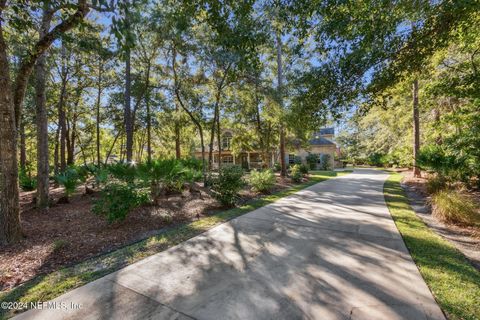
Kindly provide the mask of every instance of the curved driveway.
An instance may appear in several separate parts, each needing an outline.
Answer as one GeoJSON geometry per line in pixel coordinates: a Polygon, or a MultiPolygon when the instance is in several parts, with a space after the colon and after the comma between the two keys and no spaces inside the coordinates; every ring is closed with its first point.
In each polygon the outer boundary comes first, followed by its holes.
{"type": "Polygon", "coordinates": [[[221,225],[164,252],[157,254],[68,293],[54,300],[58,302],[82,304],[78,310],[33,310],[18,316],[23,319],[199,319],[267,319],[445,319],[411,258],[385,204],[382,190],[387,174],[377,170],[360,169],[351,174],[323,182],[221,225]]]}

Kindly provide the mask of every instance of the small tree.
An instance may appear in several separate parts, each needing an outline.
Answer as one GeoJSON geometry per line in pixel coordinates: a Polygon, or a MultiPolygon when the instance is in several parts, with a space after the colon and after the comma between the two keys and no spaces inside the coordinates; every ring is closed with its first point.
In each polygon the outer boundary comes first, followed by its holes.
{"type": "Polygon", "coordinates": [[[243,174],[243,169],[238,166],[231,166],[227,167],[224,167],[220,169],[218,176],[212,178],[212,189],[214,197],[218,200],[224,205],[232,206],[236,203],[238,193],[244,185],[244,182],[242,178],[243,174]]]}
{"type": "Polygon", "coordinates": [[[316,169],[316,164],[317,166],[318,160],[319,158],[317,154],[308,154],[306,158],[306,160],[309,166],[310,170],[312,170],[316,169]]]}
{"type": "Polygon", "coordinates": [[[320,169],[323,170],[330,170],[331,168],[331,164],[330,159],[331,161],[331,156],[328,154],[322,154],[320,157],[320,169]]]}

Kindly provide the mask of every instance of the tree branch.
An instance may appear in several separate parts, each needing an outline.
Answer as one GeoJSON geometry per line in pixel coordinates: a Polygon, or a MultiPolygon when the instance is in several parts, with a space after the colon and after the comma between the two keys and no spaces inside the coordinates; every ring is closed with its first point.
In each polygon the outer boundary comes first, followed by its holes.
{"type": "Polygon", "coordinates": [[[63,34],[79,24],[88,13],[89,9],[87,4],[87,0],[78,0],[77,11],[70,16],[55,27],[36,43],[32,51],[22,62],[17,75],[14,86],[13,99],[14,102],[15,116],[17,127],[20,119],[21,111],[21,107],[25,93],[28,80],[35,64],[38,59],[51,45],[51,44],[63,34]]]}

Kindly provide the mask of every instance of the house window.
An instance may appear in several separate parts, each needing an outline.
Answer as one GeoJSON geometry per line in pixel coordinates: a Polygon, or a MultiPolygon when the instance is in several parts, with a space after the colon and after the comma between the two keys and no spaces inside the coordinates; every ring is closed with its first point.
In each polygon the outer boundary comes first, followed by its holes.
{"type": "Polygon", "coordinates": [[[289,154],[288,157],[288,163],[290,164],[294,164],[295,162],[295,154],[289,154]]]}
{"type": "Polygon", "coordinates": [[[231,145],[232,135],[230,132],[227,132],[223,134],[222,141],[222,149],[225,150],[230,150],[231,145]]]}
{"type": "Polygon", "coordinates": [[[226,155],[228,156],[222,156],[222,163],[229,164],[233,164],[233,156],[226,155]]]}

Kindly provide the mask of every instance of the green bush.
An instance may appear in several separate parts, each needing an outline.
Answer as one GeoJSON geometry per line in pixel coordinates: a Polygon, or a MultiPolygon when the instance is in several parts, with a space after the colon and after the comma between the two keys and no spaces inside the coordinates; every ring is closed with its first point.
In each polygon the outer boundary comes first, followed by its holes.
{"type": "Polygon", "coordinates": [[[95,185],[98,187],[104,185],[108,180],[109,175],[109,171],[108,168],[96,167],[93,173],[95,181],[95,185]]]}
{"type": "Polygon", "coordinates": [[[266,192],[270,190],[275,184],[276,180],[275,175],[272,170],[267,169],[262,171],[252,170],[249,177],[248,181],[252,187],[254,191],[262,192],[266,192]]]}
{"type": "Polygon", "coordinates": [[[433,171],[447,180],[452,182],[457,181],[461,181],[468,185],[470,185],[475,178],[479,183],[478,175],[480,174],[480,170],[476,166],[480,167],[476,162],[478,161],[474,157],[470,157],[467,153],[462,153],[457,150],[450,150],[446,147],[442,145],[427,145],[420,150],[418,161],[419,166],[423,169],[433,171]]]}
{"type": "Polygon", "coordinates": [[[297,182],[301,182],[303,176],[300,167],[300,165],[296,164],[290,167],[290,173],[292,181],[297,182]]]}
{"type": "Polygon", "coordinates": [[[36,177],[32,177],[29,171],[27,174],[26,170],[20,170],[19,173],[19,184],[22,190],[27,191],[32,191],[36,189],[36,177]]]}
{"type": "Polygon", "coordinates": [[[185,168],[179,160],[173,159],[160,159],[141,164],[138,167],[138,177],[149,185],[151,188],[152,197],[154,198],[161,193],[171,193],[180,192],[183,188],[186,181],[186,173],[192,169],[185,168]]]}
{"type": "Polygon", "coordinates": [[[201,159],[199,159],[191,157],[192,158],[185,158],[180,160],[180,162],[183,166],[183,167],[196,170],[201,172],[203,168],[203,163],[201,159]]]}
{"type": "Polygon", "coordinates": [[[431,200],[432,204],[432,212],[433,216],[440,220],[445,222],[471,226],[480,224],[480,214],[478,206],[471,198],[455,190],[444,189],[433,195],[431,200]]]}
{"type": "Polygon", "coordinates": [[[331,156],[328,154],[322,154],[320,157],[320,170],[331,170],[331,156]]]}
{"type": "Polygon", "coordinates": [[[275,162],[273,168],[275,172],[277,172],[281,171],[281,164],[277,162],[275,162]]]}
{"type": "Polygon", "coordinates": [[[215,198],[219,201],[224,205],[234,205],[237,199],[237,195],[238,193],[244,185],[243,176],[243,169],[238,166],[229,166],[227,167],[222,167],[219,172],[217,176],[213,176],[210,178],[211,182],[211,189],[215,198]]]}
{"type": "Polygon", "coordinates": [[[373,166],[381,167],[383,165],[383,161],[382,161],[384,156],[383,154],[376,152],[369,155],[368,154],[367,161],[366,159],[368,165],[373,166]]]}
{"type": "Polygon", "coordinates": [[[309,173],[309,169],[307,165],[303,164],[300,164],[300,171],[303,175],[307,175],[309,173]]]}
{"type": "Polygon", "coordinates": [[[92,209],[94,213],[105,216],[110,223],[116,221],[125,219],[127,215],[132,209],[148,202],[149,201],[148,194],[144,189],[125,183],[110,183],[102,191],[99,199],[95,200],[92,209]]]}
{"type": "Polygon", "coordinates": [[[137,175],[137,167],[136,165],[124,162],[119,162],[117,163],[111,164],[108,166],[108,170],[111,175],[116,179],[123,182],[129,183],[133,183],[137,175]]]}
{"type": "Polygon", "coordinates": [[[311,170],[315,170],[318,162],[319,158],[317,154],[308,154],[306,158],[307,164],[309,165],[310,169],[311,170]]]}
{"type": "Polygon", "coordinates": [[[80,180],[80,178],[76,168],[73,166],[67,168],[64,172],[61,172],[54,177],[56,181],[59,185],[63,186],[65,190],[65,194],[64,199],[68,202],[69,198],[79,184],[80,180]]]}
{"type": "Polygon", "coordinates": [[[429,178],[426,183],[426,189],[429,194],[434,194],[446,188],[447,184],[446,179],[441,175],[438,174],[434,176],[429,178]]]}

